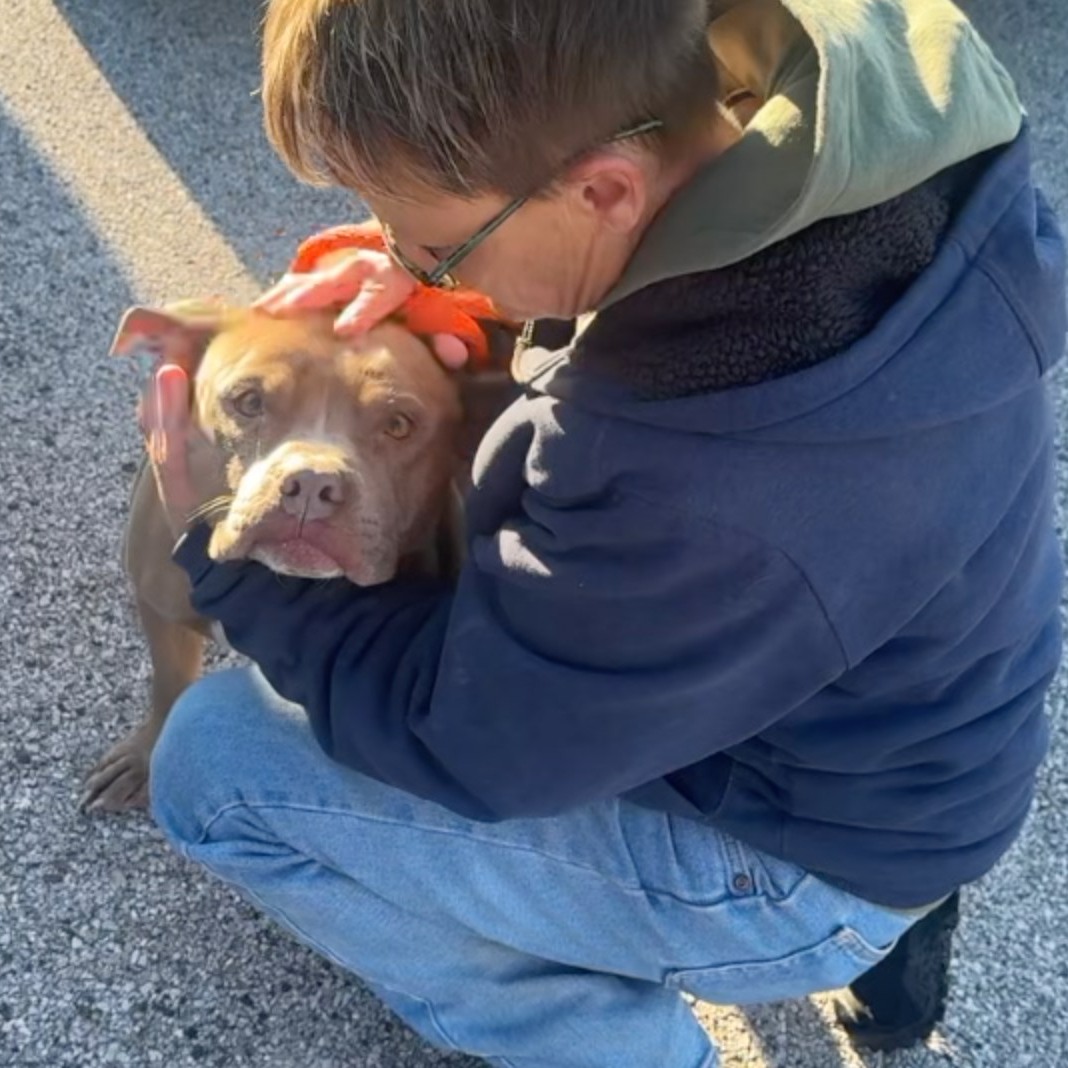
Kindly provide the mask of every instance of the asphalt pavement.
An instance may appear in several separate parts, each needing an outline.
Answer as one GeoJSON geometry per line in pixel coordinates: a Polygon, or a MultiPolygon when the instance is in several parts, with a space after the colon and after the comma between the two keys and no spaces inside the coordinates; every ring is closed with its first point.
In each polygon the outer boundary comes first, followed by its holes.
{"type": "MultiPolygon", "coordinates": [[[[469,1059],[432,1052],[352,978],[292,940],[232,893],[172,854],[147,816],[87,819],[76,810],[80,780],[93,761],[143,714],[148,667],[117,558],[126,496],[141,449],[131,415],[136,389],[133,368],[104,356],[120,313],[129,305],[213,292],[248,299],[282,270],[297,240],[319,227],[351,218],[358,207],[348,196],[299,186],[274,158],[261,132],[258,97],[258,4],[244,0],[4,0],[0,14],[0,691],[5,698],[0,735],[0,1065],[16,1068],[193,1068],[390,1068],[473,1065],[469,1059]]],[[[998,869],[966,895],[949,1019],[929,1047],[897,1056],[857,1058],[828,1025],[828,1001],[819,998],[751,1010],[701,1009],[723,1046],[725,1068],[1053,1068],[1068,1063],[1068,830],[1068,758],[1065,739],[1066,675],[1052,693],[1055,741],[1027,832],[998,869]]],[[[976,0],[966,6],[1017,77],[1033,120],[1039,173],[1053,201],[1068,218],[1068,9],[1062,0],[976,0]]],[[[1068,481],[1065,462],[1060,485],[1062,518],[1068,481]]],[[[1068,404],[1063,375],[1057,388],[1062,412],[1068,404]]]]}

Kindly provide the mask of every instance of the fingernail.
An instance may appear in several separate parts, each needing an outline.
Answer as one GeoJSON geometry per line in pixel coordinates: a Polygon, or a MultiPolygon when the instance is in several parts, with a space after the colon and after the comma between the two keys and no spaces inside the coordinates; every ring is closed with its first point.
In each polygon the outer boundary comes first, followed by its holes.
{"type": "Polygon", "coordinates": [[[295,276],[291,274],[285,274],[267,289],[252,303],[252,307],[259,307],[264,305],[277,303],[284,296],[293,283],[295,276]]]}
{"type": "Polygon", "coordinates": [[[295,287],[291,286],[266,294],[254,306],[261,310],[271,313],[280,313],[292,309],[297,301],[308,290],[306,284],[295,287]]]}
{"type": "Polygon", "coordinates": [[[352,338],[358,337],[366,332],[362,323],[356,318],[349,316],[343,316],[335,320],[334,329],[336,335],[352,338]]]}
{"type": "Polygon", "coordinates": [[[375,324],[373,316],[373,296],[364,295],[359,297],[342,312],[335,321],[335,331],[349,335],[364,333],[375,324]]]}
{"type": "Polygon", "coordinates": [[[285,311],[285,299],[281,296],[273,296],[273,297],[255,302],[252,306],[254,310],[260,311],[269,314],[276,314],[281,311],[285,311]]]}
{"type": "Polygon", "coordinates": [[[351,338],[359,336],[367,332],[359,317],[344,315],[335,320],[334,328],[335,334],[351,338]]]}

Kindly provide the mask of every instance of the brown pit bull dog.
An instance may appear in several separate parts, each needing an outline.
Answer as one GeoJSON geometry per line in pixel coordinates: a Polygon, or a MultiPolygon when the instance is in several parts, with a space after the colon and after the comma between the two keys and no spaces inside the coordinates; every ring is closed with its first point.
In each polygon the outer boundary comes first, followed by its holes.
{"type": "MultiPolygon", "coordinates": [[[[123,354],[147,340],[152,351],[186,367],[193,382],[193,411],[197,424],[217,447],[212,453],[220,492],[203,511],[214,527],[209,552],[215,560],[255,559],[282,574],[328,579],[342,576],[359,585],[377,584],[408,571],[452,574],[459,567],[462,538],[456,481],[464,477],[464,460],[487,425],[514,393],[507,372],[447,372],[422,340],[401,325],[385,322],[356,344],[336,337],[331,314],[280,320],[249,310],[199,305],[159,312],[136,308],[127,314],[113,350],[123,354]]],[[[150,754],[173,702],[199,676],[206,638],[214,636],[211,625],[192,610],[187,576],[170,558],[173,542],[148,461],[135,479],[124,543],[124,558],[152,661],[151,706],[144,721],[105,755],[88,776],[81,806],[89,811],[119,811],[146,805],[150,754]]]]}

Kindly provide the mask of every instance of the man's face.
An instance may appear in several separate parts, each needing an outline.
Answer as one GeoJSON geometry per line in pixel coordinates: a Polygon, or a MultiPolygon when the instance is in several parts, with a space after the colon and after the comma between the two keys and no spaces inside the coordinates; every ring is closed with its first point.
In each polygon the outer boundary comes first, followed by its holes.
{"type": "MultiPolygon", "coordinates": [[[[464,284],[491,297],[503,314],[513,319],[570,318],[593,309],[620,276],[640,236],[640,204],[633,205],[620,226],[619,199],[634,196],[634,190],[608,188],[603,180],[591,183],[586,174],[560,184],[550,194],[529,200],[464,258],[452,273],[464,284]]],[[[508,198],[491,193],[471,199],[424,195],[419,198],[365,197],[373,213],[392,230],[393,237],[403,254],[416,265],[429,272],[509,204],[508,198]]]]}

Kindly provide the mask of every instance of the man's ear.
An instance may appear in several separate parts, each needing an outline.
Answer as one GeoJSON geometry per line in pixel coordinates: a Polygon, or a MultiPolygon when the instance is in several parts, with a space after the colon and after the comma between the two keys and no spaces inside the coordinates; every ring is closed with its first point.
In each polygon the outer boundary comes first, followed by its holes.
{"type": "Polygon", "coordinates": [[[622,152],[604,149],[573,165],[564,179],[580,197],[584,209],[595,214],[605,226],[619,233],[631,233],[642,219],[648,200],[648,179],[641,165],[633,158],[622,152]]]}
{"type": "Polygon", "coordinates": [[[192,381],[207,347],[213,338],[240,314],[237,310],[220,302],[205,300],[189,300],[166,305],[158,309],[139,306],[130,307],[122,317],[110,350],[110,355],[147,359],[150,373],[165,362],[181,366],[192,381]]]}

